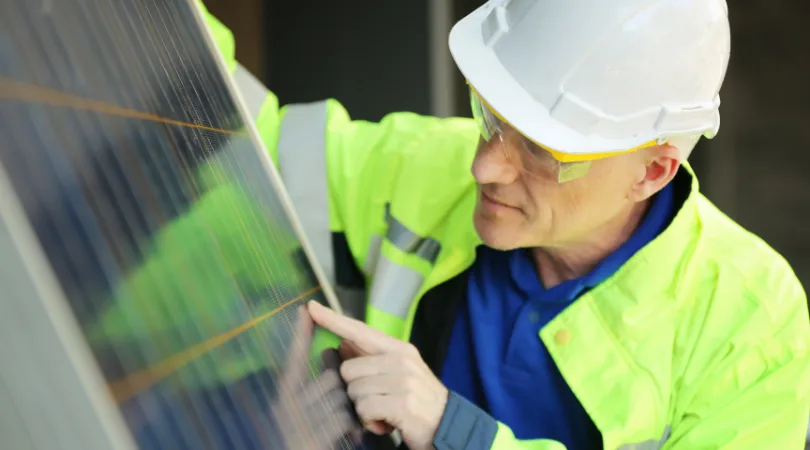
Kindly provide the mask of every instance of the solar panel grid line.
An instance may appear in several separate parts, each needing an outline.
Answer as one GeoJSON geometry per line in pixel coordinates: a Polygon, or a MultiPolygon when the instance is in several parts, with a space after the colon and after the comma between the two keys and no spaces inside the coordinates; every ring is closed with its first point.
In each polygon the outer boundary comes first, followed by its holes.
{"type": "MultiPolygon", "coordinates": [[[[258,251],[256,243],[251,239],[249,242],[254,255],[265,272],[269,271],[266,262],[259,251],[258,251]]],[[[242,218],[238,215],[238,211],[233,211],[239,219],[239,224],[242,230],[248,235],[249,232],[242,218]]],[[[292,327],[292,323],[283,308],[280,311],[284,316],[288,324],[292,327]]],[[[270,286],[269,289],[273,291],[272,294],[277,297],[280,295],[275,286],[270,286]]],[[[290,395],[287,391],[282,391],[282,395],[290,395]]],[[[293,414],[299,414],[299,411],[293,411],[293,414]]],[[[299,349],[302,351],[306,351],[306,349],[299,349]]],[[[228,160],[228,164],[232,161],[228,160]]]]}
{"type": "MultiPolygon", "coordinates": [[[[292,224],[313,267],[316,276],[321,284],[326,287],[324,288],[328,301],[332,307],[340,312],[340,308],[335,295],[331,290],[330,286],[325,281],[325,277],[311,249],[304,233],[283,187],[279,181],[279,176],[273,163],[269,160],[269,156],[264,149],[263,143],[257,138],[258,132],[251,120],[247,120],[246,125],[252,129],[251,137],[253,138],[255,144],[262,150],[262,159],[271,175],[271,181],[274,183],[292,224]]],[[[201,28],[207,31],[206,35],[209,48],[215,55],[220,67],[220,72],[226,72],[226,67],[225,62],[217,51],[213,43],[213,38],[210,33],[204,25],[199,8],[194,8],[196,12],[195,16],[201,28]]],[[[243,117],[246,117],[247,107],[239,92],[233,88],[231,83],[225,85],[230,88],[231,93],[239,105],[243,117]]]]}
{"type": "MultiPolygon", "coordinates": [[[[68,248],[69,250],[73,250],[75,252],[76,249],[71,246],[70,247],[71,240],[66,240],[69,246],[68,248]]],[[[52,163],[57,164],[59,163],[55,162],[51,161],[53,162],[52,163]]],[[[47,135],[47,133],[43,133],[41,134],[47,135]]],[[[43,113],[41,114],[47,114],[47,112],[43,113]]],[[[35,155],[34,153],[33,155],[35,155]]]]}
{"type": "MultiPolygon", "coordinates": [[[[262,266],[262,269],[266,272],[268,270],[260,252],[257,249],[254,241],[251,238],[249,241],[255,257],[257,258],[262,266]]],[[[239,223],[245,233],[249,236],[249,232],[244,222],[238,212],[239,211],[233,211],[239,218],[239,223]]],[[[291,325],[289,318],[285,311],[281,310],[287,320],[288,324],[291,325]]],[[[282,390],[281,395],[291,395],[287,392],[282,390]]],[[[292,413],[300,416],[299,411],[295,410],[292,413]]],[[[199,96],[200,95],[195,89],[193,92],[199,96]]],[[[210,97],[217,101],[218,97],[210,97]]],[[[182,61],[182,59],[173,59],[176,61],[182,61]]],[[[297,423],[301,423],[304,421],[300,419],[297,423]]],[[[214,111],[220,110],[215,107],[214,111]]],[[[306,349],[301,349],[302,351],[306,351],[306,349]]],[[[237,186],[237,188],[241,188],[241,186],[237,186]]],[[[239,170],[241,173],[241,168],[239,170]]],[[[228,160],[229,164],[230,160],[228,160]]]]}
{"type": "MultiPolygon", "coordinates": [[[[231,166],[229,167],[233,168],[232,161],[230,158],[226,160],[231,166]]],[[[244,171],[241,167],[237,167],[237,171],[241,173],[244,173],[244,171]]],[[[261,255],[256,251],[255,245],[253,249],[257,256],[258,254],[261,259],[261,255]]],[[[245,193],[241,185],[240,184],[237,188],[243,191],[242,193],[245,193]]],[[[243,230],[245,226],[243,222],[239,221],[241,226],[242,224],[243,230]]],[[[275,240],[278,237],[274,235],[272,236],[275,240]]],[[[213,97],[214,101],[215,100],[219,99],[217,97],[213,97]]],[[[236,161],[236,165],[238,166],[240,162],[236,161]]],[[[254,212],[252,209],[250,212],[252,215],[254,212]]],[[[275,286],[271,286],[271,288],[275,288],[275,286]]],[[[252,218],[255,220],[255,217],[252,218]]],[[[250,243],[253,245],[253,242],[250,243]]],[[[264,261],[261,262],[264,263],[264,261]]]]}
{"type": "MultiPolygon", "coordinates": [[[[232,133],[247,134],[243,131],[236,131],[206,126],[206,125],[184,122],[179,120],[161,117],[135,110],[121,107],[90,99],[83,99],[64,92],[55,93],[49,99],[50,101],[61,102],[65,102],[66,98],[79,99],[72,101],[83,103],[85,107],[101,109],[113,114],[129,115],[133,117],[139,117],[151,120],[165,121],[169,123],[204,129],[208,129],[224,133],[232,133]]],[[[58,53],[54,54],[50,54],[48,60],[57,61],[61,58],[58,53]]],[[[9,89],[9,94],[15,94],[14,89],[9,89]]],[[[79,8],[84,9],[84,6],[80,1],[79,8]]],[[[173,102],[167,102],[168,105],[173,105],[173,102]]],[[[101,63],[106,60],[101,58],[101,63]]],[[[111,55],[103,55],[107,58],[111,55]]]]}
{"type": "MultiPolygon", "coordinates": [[[[240,224],[243,225],[243,229],[245,228],[243,223],[241,223],[241,217],[240,219],[240,224]]],[[[237,215],[238,218],[238,211],[235,211],[235,212],[237,215]]],[[[253,244],[252,242],[251,240],[251,244],[253,244]]],[[[284,393],[281,394],[284,395],[284,393]]],[[[182,83],[182,80],[181,81],[182,83]]]]}
{"type": "MultiPolygon", "coordinates": [[[[75,247],[69,244],[76,242],[76,240],[66,239],[64,236],[62,240],[68,244],[68,251],[75,256],[78,251],[75,247]]],[[[51,134],[46,130],[41,130],[41,133],[38,133],[38,136],[47,136],[51,134]]],[[[20,148],[25,148],[25,143],[21,143],[17,142],[17,146],[20,148]]],[[[42,115],[49,115],[51,111],[44,111],[39,113],[42,115]]],[[[25,153],[25,156],[29,158],[33,155],[37,155],[34,153],[25,153]]],[[[14,133],[10,133],[11,140],[15,140],[15,135],[14,133]]],[[[57,229],[57,234],[63,231],[62,229],[57,229]]],[[[39,201],[43,202],[46,200],[42,197],[39,201]]],[[[57,157],[60,155],[53,154],[52,157],[57,157]]],[[[26,58],[29,54],[27,51],[25,55],[26,58]]],[[[15,126],[14,129],[19,128],[15,126]]]]}
{"type": "MultiPolygon", "coordinates": [[[[127,365],[128,364],[124,364],[125,368],[127,365]]],[[[193,293],[191,293],[189,294],[193,296],[193,293]]],[[[139,241],[142,239],[137,239],[139,241]]],[[[192,286],[194,286],[193,283],[192,286]]]]}
{"type": "MultiPolygon", "coordinates": [[[[242,297],[241,299],[243,302],[244,304],[244,299],[242,294],[240,291],[240,297],[242,297]]],[[[270,356],[270,352],[268,350],[268,356],[270,356]]],[[[140,2],[138,4],[140,7],[140,2]]],[[[237,213],[238,215],[238,212],[237,213]]]]}
{"type": "MultiPolygon", "coordinates": [[[[232,81],[229,79],[225,84],[231,96],[234,100],[242,117],[248,118],[244,123],[250,131],[249,135],[253,143],[259,150],[259,159],[263,166],[274,189],[277,193],[281,204],[300,243],[317,280],[323,288],[325,299],[330,307],[341,314],[342,309],[333,288],[328,282],[323,270],[315,257],[311,246],[304,232],[299,219],[283,184],[279,173],[259,136],[259,132],[253,120],[249,119],[247,106],[239,90],[234,88],[232,81]]],[[[228,73],[227,65],[222,54],[218,51],[211,31],[206,25],[199,6],[195,1],[187,0],[191,5],[198,26],[204,36],[208,49],[213,55],[221,74],[228,73]]]]}
{"type": "Polygon", "coordinates": [[[261,322],[281,311],[292,304],[297,303],[302,299],[321,288],[317,287],[284,303],[274,310],[252,319],[235,328],[200,343],[184,351],[170,356],[158,362],[151,366],[129,375],[122,379],[110,381],[109,386],[114,399],[118,402],[124,402],[161,379],[168,376],[197,356],[230,340],[242,333],[251,329],[261,322]]]}
{"type": "MultiPolygon", "coordinates": [[[[286,306],[290,303],[300,300],[303,296],[300,296],[282,305],[282,308],[286,306]]],[[[240,291],[239,295],[246,307],[248,307],[247,303],[244,300],[244,294],[240,291]]],[[[270,353],[266,348],[266,345],[265,347],[265,351],[272,357],[270,353]]],[[[279,310],[275,310],[274,309],[273,314],[274,314],[280,311],[279,310]]],[[[262,387],[263,390],[267,391],[266,387],[262,387]]],[[[235,283],[235,285],[238,289],[238,283],[235,283]]],[[[311,293],[310,291],[306,294],[311,293]]],[[[261,317],[262,319],[266,317],[261,317]]]]}
{"type": "Polygon", "coordinates": [[[0,82],[0,90],[2,90],[3,99],[10,100],[20,100],[35,101],[56,106],[70,107],[78,109],[85,109],[100,112],[111,115],[115,115],[152,121],[227,134],[244,135],[248,133],[237,131],[228,130],[176,120],[132,109],[124,108],[99,101],[80,97],[72,94],[52,90],[39,86],[2,78],[0,82]]]}

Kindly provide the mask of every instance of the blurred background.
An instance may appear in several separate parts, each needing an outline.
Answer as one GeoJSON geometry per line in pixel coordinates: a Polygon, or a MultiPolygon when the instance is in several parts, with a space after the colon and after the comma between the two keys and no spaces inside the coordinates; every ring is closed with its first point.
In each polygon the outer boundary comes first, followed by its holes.
{"type": "MultiPolygon", "coordinates": [[[[410,111],[441,116],[469,115],[468,99],[463,79],[455,67],[447,49],[447,36],[453,23],[482,4],[483,0],[429,0],[397,2],[358,0],[351,2],[320,2],[316,8],[309,2],[285,2],[274,0],[204,0],[207,7],[235,33],[237,59],[276,93],[282,104],[318,100],[332,96],[344,104],[354,119],[378,120],[389,111],[410,111]]],[[[727,214],[771,244],[789,260],[807,290],[810,285],[810,232],[806,226],[810,217],[810,119],[810,30],[804,21],[810,16],[810,2],[797,0],[736,0],[728,2],[732,33],[732,54],[726,82],[721,93],[721,130],[714,141],[702,140],[690,159],[699,177],[703,192],[727,214]]]]}

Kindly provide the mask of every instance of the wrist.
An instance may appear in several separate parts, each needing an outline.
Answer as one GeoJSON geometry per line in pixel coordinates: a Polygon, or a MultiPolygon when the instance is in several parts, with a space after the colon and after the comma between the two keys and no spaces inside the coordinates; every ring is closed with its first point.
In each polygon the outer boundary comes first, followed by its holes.
{"type": "Polygon", "coordinates": [[[433,441],[434,448],[438,450],[482,450],[490,448],[498,429],[497,421],[477,406],[456,393],[449,390],[445,408],[433,441]]]}

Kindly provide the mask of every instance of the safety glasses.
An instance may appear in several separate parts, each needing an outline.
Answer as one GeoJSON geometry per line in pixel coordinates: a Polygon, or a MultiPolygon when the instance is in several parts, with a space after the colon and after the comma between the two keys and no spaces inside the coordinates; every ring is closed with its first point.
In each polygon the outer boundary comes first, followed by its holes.
{"type": "Polygon", "coordinates": [[[484,101],[470,85],[470,98],[472,113],[474,118],[478,124],[482,136],[489,144],[498,148],[508,159],[519,158],[519,167],[531,175],[563,183],[577,179],[587,174],[592,164],[591,160],[571,162],[562,162],[554,156],[555,151],[544,147],[521,134],[504,120],[491,108],[484,101]]]}

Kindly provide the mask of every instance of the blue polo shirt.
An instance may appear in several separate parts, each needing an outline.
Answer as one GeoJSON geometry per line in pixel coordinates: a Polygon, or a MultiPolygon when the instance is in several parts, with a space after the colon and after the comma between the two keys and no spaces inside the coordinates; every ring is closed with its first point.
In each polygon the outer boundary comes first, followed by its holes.
{"type": "MultiPolygon", "coordinates": [[[[469,276],[467,301],[461,306],[453,328],[447,356],[442,370],[442,381],[452,392],[437,438],[437,443],[453,441],[453,428],[460,434],[459,424],[477,423],[478,434],[489,434],[482,429],[488,427],[494,437],[494,419],[507,424],[519,439],[551,439],[562,442],[569,449],[602,448],[601,435],[561,375],[539,336],[540,330],[581,295],[614,274],[628,259],[665,229],[674,215],[673,192],[671,183],[657,195],[649,211],[630,239],[588,274],[580,278],[567,281],[550,289],[543,288],[528,249],[498,251],[483,246],[478,249],[477,258],[469,276]],[[485,419],[469,416],[482,414],[481,409],[490,416],[485,419]]],[[[437,448],[479,448],[469,440],[464,440],[470,444],[437,445],[437,448]]],[[[482,448],[489,448],[490,439],[482,448]]]]}

